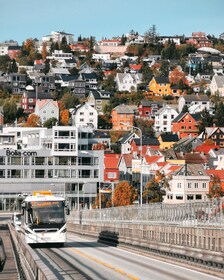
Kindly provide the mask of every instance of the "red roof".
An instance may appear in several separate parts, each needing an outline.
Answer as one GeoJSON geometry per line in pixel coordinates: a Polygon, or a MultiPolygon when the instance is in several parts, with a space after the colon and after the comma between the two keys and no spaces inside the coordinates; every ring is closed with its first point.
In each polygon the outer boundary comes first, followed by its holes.
{"type": "Polygon", "coordinates": [[[118,163],[120,158],[120,154],[105,154],[104,157],[104,165],[105,169],[118,168],[118,163]]]}
{"type": "Polygon", "coordinates": [[[224,170],[220,170],[208,169],[210,170],[206,170],[206,172],[209,176],[214,175],[218,176],[222,182],[222,179],[224,182],[224,170]]]}
{"type": "Polygon", "coordinates": [[[164,157],[160,156],[145,156],[145,159],[148,164],[151,164],[156,162],[160,159],[164,157]]]}
{"type": "Polygon", "coordinates": [[[197,146],[195,150],[198,152],[205,152],[203,153],[208,154],[211,149],[217,149],[221,148],[217,145],[209,145],[204,144],[197,146]]]}
{"type": "Polygon", "coordinates": [[[130,64],[129,67],[130,68],[136,71],[137,71],[141,70],[142,66],[141,64],[136,64],[138,65],[134,64],[130,64]]]}

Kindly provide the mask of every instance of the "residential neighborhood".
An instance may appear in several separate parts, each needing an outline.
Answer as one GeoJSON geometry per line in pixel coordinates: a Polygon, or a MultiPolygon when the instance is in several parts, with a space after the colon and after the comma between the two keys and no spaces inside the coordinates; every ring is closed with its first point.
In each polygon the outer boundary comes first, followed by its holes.
{"type": "MultiPolygon", "coordinates": [[[[143,198],[143,203],[158,202],[169,204],[196,202],[203,202],[224,196],[223,156],[224,140],[224,42],[223,37],[217,38],[203,32],[192,31],[192,36],[164,36],[144,34],[132,31],[124,35],[97,41],[94,37],[82,38],[66,32],[55,31],[38,39],[26,39],[21,46],[15,40],[0,42],[0,139],[1,160],[0,179],[15,178],[53,178],[57,176],[74,178],[82,173],[89,179],[82,191],[90,196],[85,200],[99,208],[99,194],[104,193],[104,198],[101,207],[109,207],[113,202],[110,195],[121,182],[126,180],[135,193],[133,202],[138,203],[143,198]],[[74,160],[73,155],[80,155],[78,161],[84,165],[89,165],[89,170],[57,170],[33,170],[32,175],[15,167],[8,174],[3,167],[8,161],[17,162],[4,156],[5,150],[21,150],[38,151],[45,165],[58,163],[70,166],[74,160]],[[82,153],[91,154],[93,158],[81,157],[82,153]],[[98,168],[93,170],[91,165],[98,164],[98,168]],[[68,139],[62,143],[58,139],[68,139]],[[98,179],[91,183],[91,178],[98,179]]],[[[66,191],[71,192],[77,188],[76,183],[69,182],[65,185],[66,191]]],[[[16,190],[12,188],[12,194],[17,194],[16,190]]],[[[77,202],[71,198],[71,205],[77,202]]]]}

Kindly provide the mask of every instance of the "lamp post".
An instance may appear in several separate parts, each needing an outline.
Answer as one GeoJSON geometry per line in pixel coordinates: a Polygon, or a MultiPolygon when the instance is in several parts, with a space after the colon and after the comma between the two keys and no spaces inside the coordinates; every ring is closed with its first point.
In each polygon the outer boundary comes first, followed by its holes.
{"type": "Polygon", "coordinates": [[[130,127],[139,131],[140,135],[140,206],[142,206],[142,200],[143,188],[143,184],[142,169],[142,131],[139,127],[133,126],[129,124],[122,122],[119,123],[128,127],[130,127]]]}

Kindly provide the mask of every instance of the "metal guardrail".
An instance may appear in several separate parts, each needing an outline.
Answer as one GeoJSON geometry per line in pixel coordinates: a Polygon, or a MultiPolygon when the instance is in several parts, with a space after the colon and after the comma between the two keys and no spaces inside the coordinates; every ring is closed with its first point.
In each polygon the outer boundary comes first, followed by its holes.
{"type": "Polygon", "coordinates": [[[78,223],[84,223],[90,221],[124,222],[130,223],[155,224],[169,224],[189,226],[197,226],[201,225],[219,227],[224,227],[224,201],[217,201],[181,204],[169,205],[160,203],[148,204],[143,204],[143,207],[137,206],[115,207],[100,209],[83,209],[79,211],[75,210],[71,211],[71,215],[68,217],[68,221],[74,221],[78,223]]]}

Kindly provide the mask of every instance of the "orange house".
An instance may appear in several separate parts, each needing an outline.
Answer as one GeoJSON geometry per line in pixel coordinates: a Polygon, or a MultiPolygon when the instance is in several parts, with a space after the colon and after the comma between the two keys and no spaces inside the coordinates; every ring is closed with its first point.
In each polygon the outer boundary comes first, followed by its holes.
{"type": "Polygon", "coordinates": [[[170,82],[168,77],[153,77],[149,84],[149,88],[150,92],[151,92],[155,95],[171,95],[172,93],[172,91],[170,87],[170,82]]]}
{"type": "Polygon", "coordinates": [[[112,129],[115,130],[130,130],[130,127],[133,126],[134,120],[134,111],[133,106],[123,105],[119,105],[112,109],[111,115],[112,119],[112,129]]]}
{"type": "Polygon", "coordinates": [[[118,163],[120,159],[120,154],[106,154],[105,152],[104,157],[104,182],[118,182],[119,180],[119,172],[118,163]]]}
{"type": "Polygon", "coordinates": [[[173,133],[177,133],[180,139],[190,135],[193,137],[197,137],[199,133],[198,126],[198,124],[201,118],[201,114],[200,113],[196,114],[191,114],[187,112],[185,113],[180,113],[172,122],[172,131],[173,133]]]}

